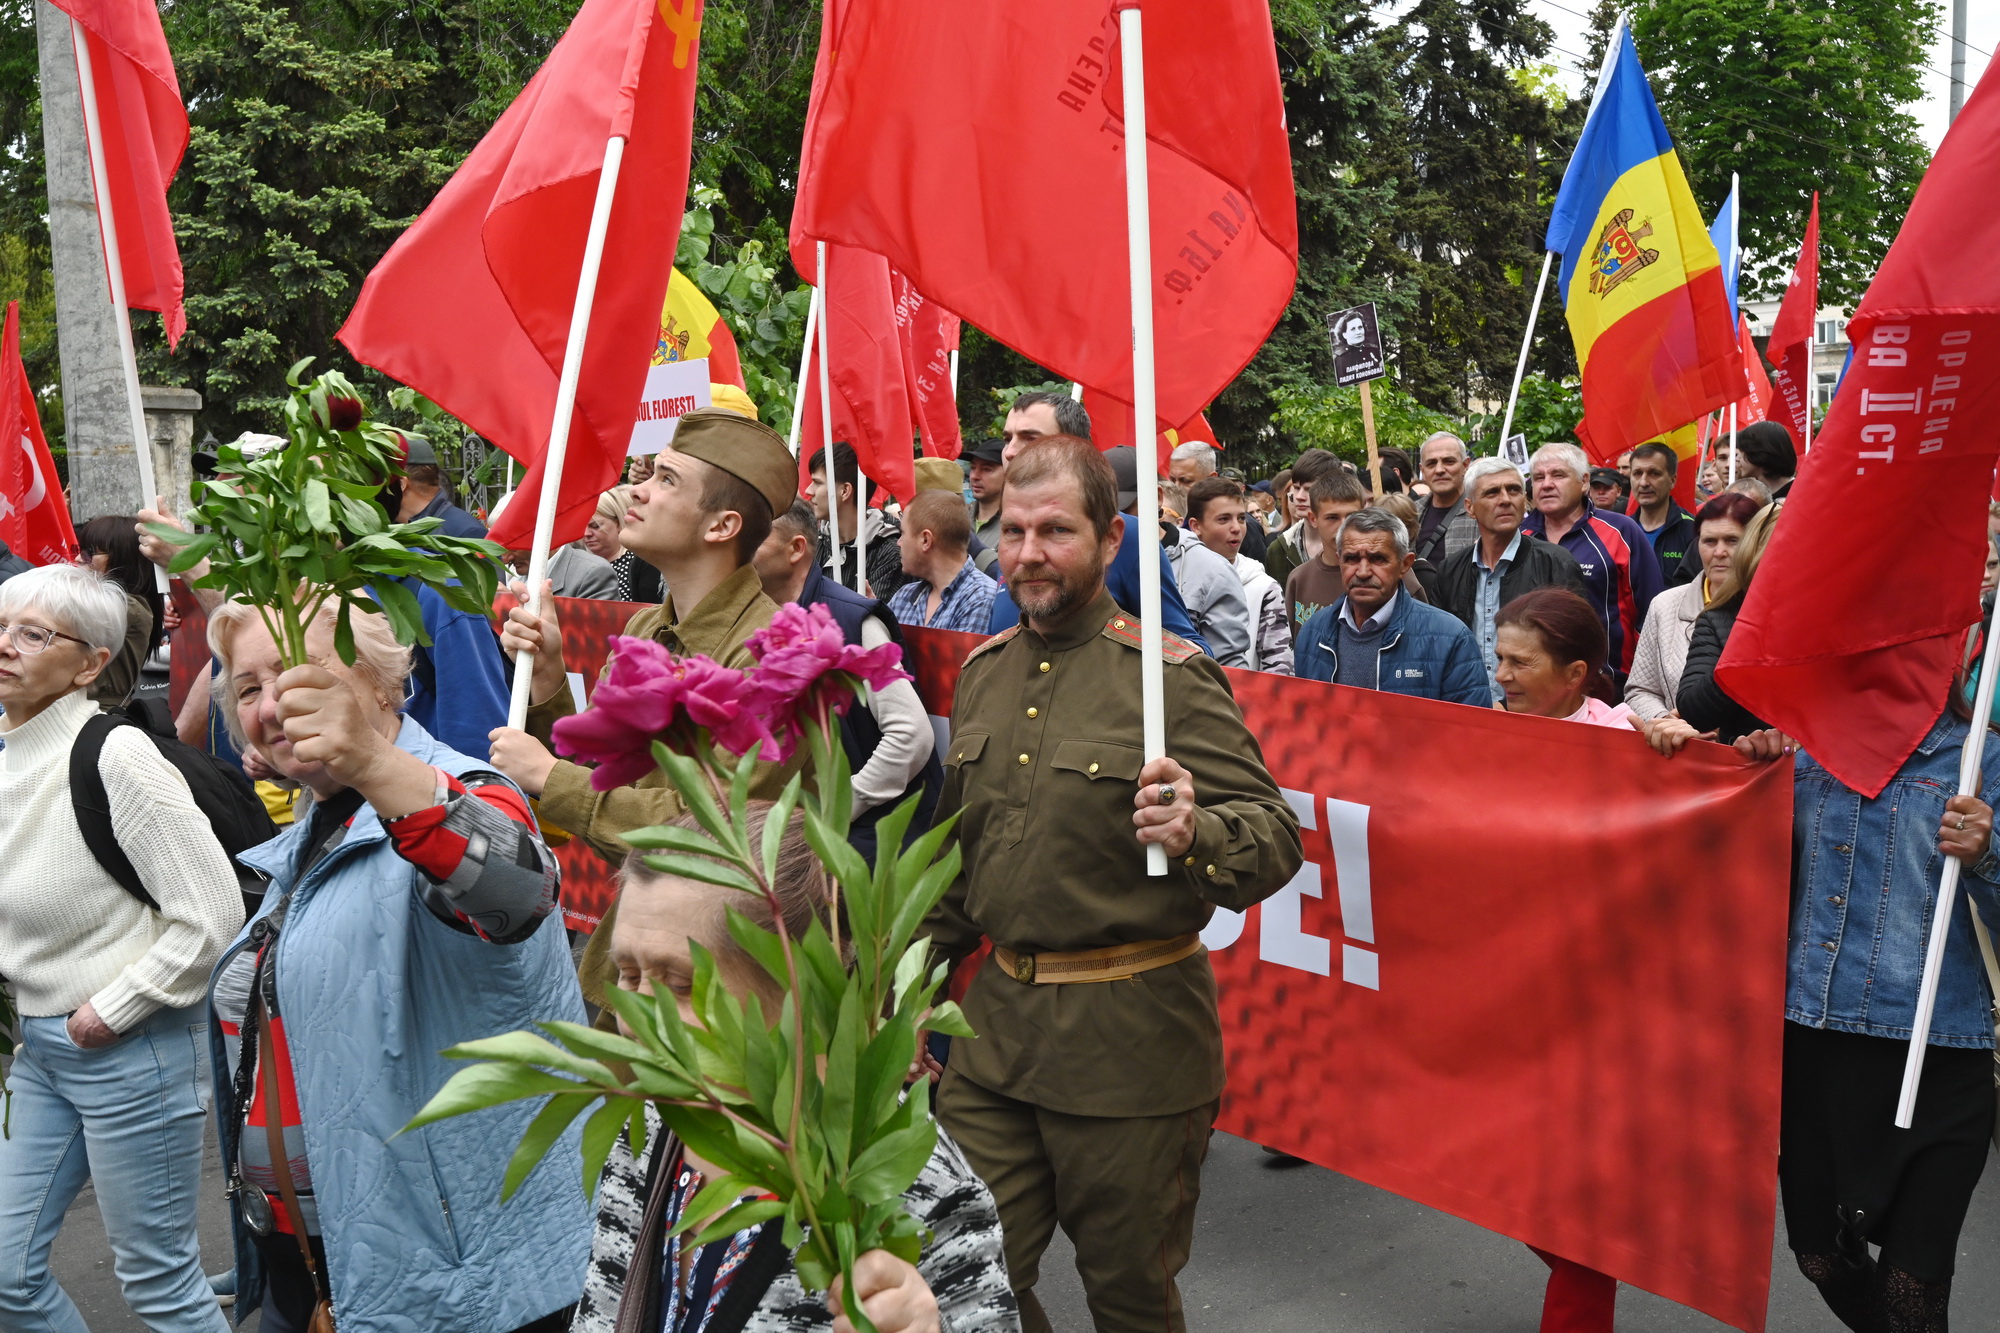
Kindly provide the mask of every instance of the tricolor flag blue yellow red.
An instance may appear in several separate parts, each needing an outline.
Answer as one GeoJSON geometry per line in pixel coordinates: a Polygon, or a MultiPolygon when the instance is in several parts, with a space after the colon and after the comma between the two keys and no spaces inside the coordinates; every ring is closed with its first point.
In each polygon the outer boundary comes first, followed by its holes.
{"type": "Polygon", "coordinates": [[[1736,337],[1721,263],[1654,100],[1629,31],[1622,19],[1609,46],[1588,119],[1564,178],[1548,231],[1547,248],[1561,255],[1560,288],[1581,371],[1585,417],[1576,432],[1593,459],[1608,463],[1624,450],[1682,427],[1729,401],[1741,379],[1735,372],[1736,337]]]}

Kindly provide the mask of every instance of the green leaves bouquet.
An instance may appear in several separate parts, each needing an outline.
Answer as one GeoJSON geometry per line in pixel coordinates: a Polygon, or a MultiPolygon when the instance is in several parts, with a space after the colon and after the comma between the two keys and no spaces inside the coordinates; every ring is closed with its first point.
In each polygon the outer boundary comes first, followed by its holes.
{"type": "Polygon", "coordinates": [[[859,1254],[879,1247],[915,1263],[924,1238],[901,1200],[937,1145],[927,1080],[906,1083],[923,1030],[971,1036],[957,1006],[935,1000],[948,972],[916,931],[957,875],[961,859],[948,820],[903,846],[918,800],[913,796],[879,822],[873,867],[848,843],[852,778],[836,725],[859,689],[905,679],[896,645],[867,650],[848,644],[824,608],[788,605],[746,645],[758,664],[744,673],[702,657],[677,658],[654,641],[621,637],[588,711],[556,723],[556,749],[595,764],[592,785],[606,791],[660,768],[700,827],[660,826],[623,834],[653,869],[764,898],[774,923],[770,931],[729,907],[729,934],[783,990],[776,1014],[720,984],[715,957],[693,940],[692,1024],[683,1019],[672,993],[609,992],[628,1037],[563,1022],[453,1047],[447,1055],[483,1061],[453,1076],[410,1127],[518,1099],[548,1097],[507,1167],[502,1193],[509,1195],[582,1114],[583,1188],[591,1191],[621,1130],[643,1152],[649,1105],[688,1148],[721,1170],[688,1205],[677,1227],[701,1244],[777,1218],[804,1285],[822,1291],[844,1272],[844,1307],[856,1328],[873,1330],[853,1295],[852,1267],[859,1254]],[[836,887],[831,930],[814,921],[801,936],[789,932],[774,886],[782,838],[798,812],[805,837],[836,887]],[[757,762],[790,760],[803,745],[811,774],[794,776],[753,837],[749,793],[757,762]]]}
{"type": "Polygon", "coordinates": [[[411,436],[369,418],[356,388],[336,370],[302,383],[310,358],[293,365],[286,379],[293,392],[282,408],[287,438],[281,447],[262,452],[239,441],[219,449],[215,477],[195,482],[192,518],[204,531],[195,533],[169,524],[149,524],[152,534],[179,548],[168,572],[192,575],[191,586],[219,590],[254,605],[289,668],[306,663],[306,631],[327,602],[338,602],[335,647],[344,663],[355,661],[351,611],[382,611],[402,644],[429,644],[417,596],[401,579],[429,585],[456,609],[490,615],[504,551],[489,540],[446,536],[437,517],[397,523],[380,502],[385,487],[402,477],[411,436]]]}

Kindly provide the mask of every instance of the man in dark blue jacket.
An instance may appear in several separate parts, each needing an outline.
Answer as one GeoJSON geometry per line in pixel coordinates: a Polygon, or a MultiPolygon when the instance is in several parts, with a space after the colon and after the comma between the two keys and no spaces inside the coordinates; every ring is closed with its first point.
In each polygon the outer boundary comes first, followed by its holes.
{"type": "Polygon", "coordinates": [[[1346,596],[1310,616],[1294,642],[1295,673],[1302,678],[1483,707],[1490,707],[1490,693],[1480,650],[1469,629],[1455,615],[1418,602],[1401,591],[1402,579],[1414,563],[1407,526],[1395,516],[1378,508],[1364,508],[1343,521],[1336,538],[1346,596]]]}

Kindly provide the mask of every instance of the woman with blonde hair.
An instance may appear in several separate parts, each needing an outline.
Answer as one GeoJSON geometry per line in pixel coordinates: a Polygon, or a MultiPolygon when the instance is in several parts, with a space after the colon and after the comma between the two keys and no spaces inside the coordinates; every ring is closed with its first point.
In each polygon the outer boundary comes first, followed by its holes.
{"type": "Polygon", "coordinates": [[[617,600],[657,604],[664,601],[665,591],[659,571],[646,563],[635,553],[623,547],[621,536],[625,516],[632,506],[635,486],[619,485],[603,493],[581,540],[586,550],[611,564],[617,579],[617,600]]]}
{"type": "Polygon", "coordinates": [[[215,967],[209,990],[216,1112],[236,1243],[238,1315],[261,1306],[269,1333],[312,1327],[329,1301],[341,1333],[502,1333],[561,1329],[581,1289],[590,1220],[576,1185],[581,1153],[572,1134],[529,1179],[507,1209],[499,1203],[508,1145],[518,1141],[536,1108],[529,1102],[405,1134],[399,1132],[457,1068],[440,1054],[447,1047],[552,1018],[583,1021],[583,1005],[554,903],[558,872],[522,793],[484,761],[454,752],[401,712],[411,657],[380,614],[352,613],[355,664],[344,665],[334,651],[335,607],[328,605],[307,632],[308,664],[287,668],[258,608],[232,601],[211,614],[209,636],[224,713],[239,744],[311,794],[291,828],[242,859],[272,877],[260,911],[215,967]]]}
{"type": "Polygon", "coordinates": [[[1780,500],[1766,505],[1749,521],[1711,604],[1696,620],[1676,695],[1677,712],[1698,732],[1715,732],[1719,740],[1728,745],[1748,733],[1767,729],[1767,725],[1725,692],[1713,675],[1784,504],[1780,500]]]}

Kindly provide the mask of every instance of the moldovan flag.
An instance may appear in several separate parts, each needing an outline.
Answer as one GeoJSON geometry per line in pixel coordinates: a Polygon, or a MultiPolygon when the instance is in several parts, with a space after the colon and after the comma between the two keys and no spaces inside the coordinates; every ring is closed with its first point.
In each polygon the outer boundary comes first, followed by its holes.
{"type": "Polygon", "coordinates": [[[1978,618],[1987,502],[2000,449],[2000,215],[1992,208],[1991,183],[2000,176],[2000,76],[1988,76],[1966,103],[1915,195],[1909,214],[1848,328],[1853,353],[1846,377],[1792,491],[1718,666],[1718,680],[1744,707],[1793,736],[1838,779],[1868,796],[1877,795],[1934,722],[1945,702],[1967,627],[1978,618]],[[1900,561],[1925,575],[1885,593],[1879,573],[1853,558],[1856,515],[1887,515],[1900,561]]]}
{"type": "MultiPolygon", "coordinates": [[[[677,240],[661,231],[661,219],[681,217],[686,201],[702,0],[586,0],[548,59],[425,211],[372,271],[339,337],[357,359],[418,390],[529,467],[520,489],[538,495],[585,244],[608,139],[625,139],[578,387],[554,535],[558,545],[580,536],[602,492],[621,474],[662,318],[677,240]]],[[[490,535],[507,546],[524,549],[531,541],[536,505],[510,505],[490,535]]]]}
{"type": "Polygon", "coordinates": [[[37,566],[73,560],[77,553],[76,540],[56,468],[42,431],[33,391],[21,356],[18,301],[9,301],[0,338],[0,538],[13,553],[37,566]]]}
{"type": "Polygon", "coordinates": [[[108,207],[114,220],[128,307],[158,311],[171,349],[185,330],[182,269],[166,195],[189,141],[189,123],[157,6],[150,0],[54,0],[84,31],[93,76],[107,177],[95,183],[100,210],[108,207]]]}
{"type": "Polygon", "coordinates": [[[1813,388],[1810,349],[1817,312],[1818,276],[1818,196],[1815,191],[1801,249],[1769,338],[1768,353],[1781,410],[1775,418],[1785,425],[1799,448],[1807,443],[1813,388]]]}
{"type": "MultiPolygon", "coordinates": [[[[1117,19],[1109,4],[1059,0],[940,5],[933,0],[828,0],[803,149],[791,248],[796,261],[816,238],[879,253],[929,298],[1061,376],[1132,401],[1132,347],[1117,19]],[[1059,162],[1059,190],[1035,190],[1059,162]]],[[[1162,425],[1189,421],[1249,362],[1290,300],[1297,272],[1297,222],[1283,100],[1267,0],[1148,0],[1144,13],[1147,75],[1158,402],[1162,425]]]]}
{"type": "MultiPolygon", "coordinates": [[[[833,439],[853,446],[861,470],[869,478],[904,502],[914,497],[914,426],[891,268],[883,256],[846,246],[829,244],[821,313],[830,354],[833,439]]],[[[805,396],[799,447],[800,476],[803,489],[811,459],[824,445],[819,384],[819,341],[816,337],[809,354],[806,373],[798,391],[805,396]]],[[[794,246],[794,264],[808,283],[821,286],[815,243],[794,246]]]]}
{"type": "Polygon", "coordinates": [[[1621,452],[1693,421],[1734,398],[1736,341],[1720,257],[1707,232],[1637,56],[1629,29],[1621,19],[1599,77],[1595,99],[1557,198],[1545,245],[1562,256],[1559,284],[1581,371],[1585,417],[1576,432],[1593,459],[1608,464],[1621,452]]]}
{"type": "Polygon", "coordinates": [[[746,387],[732,330],[708,297],[678,268],[673,269],[660,319],[658,339],[650,364],[661,365],[677,361],[708,358],[711,382],[746,387]]]}

